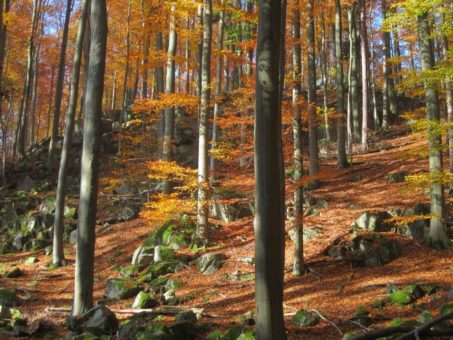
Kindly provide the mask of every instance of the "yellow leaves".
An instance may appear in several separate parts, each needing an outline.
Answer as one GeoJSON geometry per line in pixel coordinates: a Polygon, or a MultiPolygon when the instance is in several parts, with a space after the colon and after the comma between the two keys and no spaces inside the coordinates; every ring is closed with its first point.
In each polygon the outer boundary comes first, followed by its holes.
{"type": "Polygon", "coordinates": [[[431,218],[431,215],[413,215],[409,216],[396,216],[389,219],[385,220],[386,223],[396,225],[397,227],[401,227],[408,224],[415,222],[419,220],[423,220],[431,218]]]}
{"type": "Polygon", "coordinates": [[[178,184],[174,189],[180,190],[186,192],[193,192],[197,187],[197,171],[188,167],[184,167],[180,165],[175,162],[169,162],[161,160],[157,160],[159,161],[150,162],[147,164],[149,172],[148,178],[161,181],[170,181],[178,184]]]}
{"type": "Polygon", "coordinates": [[[161,194],[153,196],[152,200],[145,204],[145,209],[139,214],[144,218],[155,223],[161,223],[177,217],[184,213],[195,211],[196,207],[196,201],[182,197],[177,193],[171,194],[161,194]]]}
{"type": "Polygon", "coordinates": [[[444,172],[434,172],[432,173],[419,173],[407,176],[406,177],[406,181],[409,186],[418,187],[428,187],[432,184],[452,185],[453,183],[453,174],[449,172],[448,173],[444,172]]]}
{"type": "Polygon", "coordinates": [[[241,152],[242,151],[235,146],[232,142],[228,141],[220,141],[215,144],[213,149],[210,150],[210,154],[216,159],[224,162],[228,161],[232,161],[236,159],[240,156],[241,152]]]}
{"type": "Polygon", "coordinates": [[[198,100],[196,96],[187,94],[175,93],[169,94],[162,94],[156,99],[144,99],[136,101],[133,110],[135,112],[141,112],[152,111],[156,112],[168,108],[176,108],[178,107],[185,108],[186,113],[196,113],[198,110],[198,100]]]}

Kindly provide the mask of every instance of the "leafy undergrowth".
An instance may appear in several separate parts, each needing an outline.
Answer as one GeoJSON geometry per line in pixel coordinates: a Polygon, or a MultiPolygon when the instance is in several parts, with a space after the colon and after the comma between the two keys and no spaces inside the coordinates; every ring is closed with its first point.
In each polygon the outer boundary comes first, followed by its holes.
{"type": "MultiPolygon", "coordinates": [[[[329,206],[320,209],[317,215],[304,218],[304,224],[311,226],[319,226],[323,231],[322,237],[315,238],[305,245],[305,260],[311,270],[309,274],[296,278],[291,275],[292,253],[292,243],[287,236],[286,249],[285,298],[284,309],[290,339],[336,339],[341,337],[337,329],[323,320],[310,328],[298,328],[291,323],[292,317],[299,309],[315,309],[344,333],[363,330],[348,321],[359,310],[367,310],[375,320],[371,329],[387,326],[396,318],[415,319],[426,309],[436,317],[448,291],[453,285],[453,250],[441,251],[433,250],[418,242],[404,238],[392,232],[384,233],[387,237],[395,239],[403,251],[399,258],[384,266],[372,268],[353,268],[349,263],[326,256],[324,251],[339,238],[348,237],[352,222],[364,211],[380,211],[398,207],[409,207],[428,198],[406,188],[406,183],[391,183],[387,177],[390,173],[401,171],[412,173],[427,170],[426,160],[407,160],[401,156],[424,146],[422,142],[414,141],[410,135],[377,142],[375,146],[381,146],[381,151],[355,156],[353,169],[335,169],[333,160],[326,157],[322,163],[321,187],[313,192],[317,198],[325,200],[329,206]],[[386,287],[390,282],[399,287],[413,283],[436,284],[441,288],[439,293],[419,298],[413,303],[403,306],[375,301],[386,301],[386,287]]],[[[182,284],[175,293],[180,297],[184,297],[184,306],[201,308],[212,316],[201,321],[211,324],[211,329],[225,330],[233,324],[237,325],[241,316],[254,309],[254,266],[240,260],[255,255],[252,218],[245,218],[227,225],[212,220],[221,227],[211,235],[216,246],[211,249],[228,255],[228,261],[217,273],[207,276],[200,274],[194,264],[172,275],[172,279],[182,284]],[[233,281],[231,273],[239,279],[233,281]]],[[[45,319],[55,327],[52,334],[56,337],[64,334],[64,315],[47,312],[46,307],[71,307],[75,250],[74,246],[66,246],[66,252],[70,264],[63,268],[50,270],[45,266],[51,260],[41,252],[33,253],[40,261],[29,265],[22,263],[31,253],[21,253],[0,257],[1,267],[7,269],[19,264],[26,274],[18,279],[0,278],[0,287],[17,288],[21,296],[29,300],[18,308],[28,317],[30,324],[34,320],[45,319]]],[[[108,229],[100,230],[97,236],[94,300],[102,300],[106,278],[118,276],[115,268],[130,263],[132,253],[143,241],[150,229],[145,220],[140,219],[114,224],[108,229]]],[[[132,298],[108,305],[114,309],[130,308],[132,298]]],[[[250,178],[244,178],[241,183],[251,183],[250,178]]],[[[122,319],[128,315],[118,315],[122,319]]]]}

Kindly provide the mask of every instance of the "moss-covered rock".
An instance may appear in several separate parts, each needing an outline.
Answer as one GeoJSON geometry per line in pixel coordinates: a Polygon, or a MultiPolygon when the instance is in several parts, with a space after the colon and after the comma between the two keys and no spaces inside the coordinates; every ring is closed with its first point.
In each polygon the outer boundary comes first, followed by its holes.
{"type": "Polygon", "coordinates": [[[319,316],[316,314],[312,312],[302,309],[301,309],[294,315],[292,320],[294,325],[301,327],[308,327],[316,325],[319,321],[319,316]]]}
{"type": "Polygon", "coordinates": [[[225,255],[221,253],[206,253],[208,254],[204,254],[198,258],[197,258],[195,262],[199,271],[203,274],[206,275],[210,275],[218,271],[223,265],[226,259],[225,255]]]}
{"type": "Polygon", "coordinates": [[[15,291],[10,289],[4,288],[0,288],[0,305],[10,306],[14,306],[18,304],[19,300],[15,291]]]}
{"type": "Polygon", "coordinates": [[[149,267],[148,272],[152,276],[150,277],[155,278],[166,274],[173,273],[174,273],[179,262],[175,261],[162,261],[164,262],[160,262],[156,263],[149,267]]]}
{"type": "Polygon", "coordinates": [[[400,305],[400,306],[407,305],[413,302],[414,301],[414,297],[407,291],[403,290],[396,290],[390,294],[388,298],[389,302],[400,305]]]}
{"type": "Polygon", "coordinates": [[[159,305],[158,301],[152,298],[150,294],[143,291],[142,291],[137,294],[137,295],[132,305],[133,310],[134,309],[142,309],[153,308],[159,305]]]}
{"type": "Polygon", "coordinates": [[[111,278],[107,280],[105,290],[105,296],[107,299],[120,300],[129,298],[134,296],[140,291],[140,287],[138,283],[133,280],[126,278],[111,278]]]}

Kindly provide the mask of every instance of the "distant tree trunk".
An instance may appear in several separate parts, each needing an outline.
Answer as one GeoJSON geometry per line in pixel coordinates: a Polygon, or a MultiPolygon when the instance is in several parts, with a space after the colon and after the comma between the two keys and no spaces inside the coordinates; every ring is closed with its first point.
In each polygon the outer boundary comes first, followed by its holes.
{"type": "Polygon", "coordinates": [[[351,9],[348,12],[349,29],[350,55],[350,97],[351,95],[350,101],[351,105],[352,123],[353,138],[359,141],[361,136],[360,129],[359,101],[359,88],[358,83],[357,50],[356,52],[357,44],[357,19],[356,14],[357,8],[357,4],[353,4],[351,9]]]}
{"type": "Polygon", "coordinates": [[[50,124],[50,119],[52,108],[52,103],[54,83],[55,72],[55,68],[52,64],[51,69],[51,80],[49,96],[49,104],[47,114],[47,123],[46,138],[49,138],[50,130],[51,122],[50,124]]]}
{"type": "MultiPolygon", "coordinates": [[[[197,69],[196,90],[196,94],[199,98],[201,97],[202,85],[202,74],[201,68],[202,70],[203,38],[203,33],[201,33],[200,39],[197,46],[197,53],[196,57],[197,69]]],[[[197,10],[198,24],[200,27],[204,27],[203,22],[203,6],[199,5],[197,10]]]]}
{"type": "MultiPolygon", "coordinates": [[[[383,32],[383,50],[384,54],[383,67],[383,72],[384,76],[383,83],[383,121],[382,125],[383,129],[388,129],[391,119],[393,119],[397,116],[397,112],[396,95],[394,85],[394,81],[391,76],[391,66],[390,62],[391,56],[390,32],[383,32]]],[[[382,0],[382,14],[385,19],[387,15],[387,0],[382,0]]]]}
{"type": "Polygon", "coordinates": [[[341,1],[337,0],[335,2],[335,46],[336,68],[336,93],[337,105],[336,109],[337,119],[337,167],[342,168],[347,167],[346,146],[346,129],[344,100],[343,75],[344,75],[343,66],[342,39],[341,1]]]}
{"type": "Polygon", "coordinates": [[[286,53],[285,49],[286,43],[286,20],[287,4],[287,0],[281,0],[281,28],[280,51],[280,64],[279,79],[280,97],[280,101],[282,101],[284,96],[285,83],[286,65],[286,53]]]}
{"type": "MultiPolygon", "coordinates": [[[[84,40],[83,45],[83,75],[84,73],[83,88],[82,94],[80,97],[80,107],[78,117],[78,121],[82,121],[84,105],[86,95],[87,87],[87,81],[88,81],[87,77],[89,64],[90,54],[91,35],[90,22],[91,21],[87,20],[87,26],[85,30],[84,40]]],[[[115,96],[112,95],[113,106],[116,102],[116,72],[116,70],[114,71],[115,87],[115,96]]],[[[87,18],[91,17],[90,16],[90,6],[88,6],[87,13],[87,18]]]]}
{"type": "MultiPolygon", "coordinates": [[[[314,176],[319,173],[319,155],[318,142],[317,123],[316,100],[316,69],[315,46],[315,40],[314,9],[314,0],[308,0],[307,5],[307,37],[308,44],[307,48],[308,54],[308,63],[307,67],[308,81],[308,99],[309,131],[309,156],[310,158],[309,175],[314,176]]],[[[313,181],[315,184],[317,181],[313,181]]]]}
{"type": "MultiPolygon", "coordinates": [[[[216,82],[215,91],[216,101],[214,105],[213,118],[212,136],[211,147],[211,151],[215,151],[219,137],[218,119],[221,115],[221,109],[220,98],[222,95],[222,83],[223,61],[223,57],[220,53],[223,49],[223,45],[225,25],[225,15],[224,8],[225,4],[224,0],[221,0],[221,6],[222,10],[220,11],[219,22],[218,39],[217,46],[218,54],[216,60],[216,82]]],[[[212,152],[210,158],[210,182],[214,183],[216,179],[216,160],[212,152]]]]}
{"type": "Polygon", "coordinates": [[[73,316],[79,316],[92,307],[93,303],[93,284],[94,266],[95,232],[97,201],[100,133],[101,127],[101,117],[104,77],[107,36],[107,13],[105,0],[92,0],[91,9],[91,19],[92,37],[90,49],[90,55],[85,112],[81,173],[81,179],[77,244],[73,307],[72,312],[73,316]]]}
{"type": "Polygon", "coordinates": [[[70,17],[72,6],[72,0],[67,0],[66,10],[62,41],[60,52],[59,64],[57,80],[54,111],[52,132],[49,146],[49,150],[47,168],[50,170],[54,162],[54,159],[57,140],[59,133],[59,125],[60,119],[61,105],[63,93],[64,82],[65,66],[65,60],[68,37],[70,17]]]}
{"type": "Polygon", "coordinates": [[[360,10],[360,30],[361,48],[362,92],[362,137],[361,142],[362,150],[364,151],[368,150],[368,140],[369,118],[369,102],[368,98],[369,80],[369,73],[368,64],[369,60],[368,53],[368,46],[367,21],[366,5],[365,0],[360,0],[359,4],[360,10]]]}
{"type": "Polygon", "coordinates": [[[372,17],[371,15],[373,3],[370,3],[370,16],[369,20],[370,34],[370,77],[372,97],[373,115],[374,125],[374,129],[377,130],[379,129],[381,125],[377,107],[376,83],[375,70],[374,59],[375,61],[374,44],[374,38],[372,24],[372,17]]]}
{"type": "Polygon", "coordinates": [[[292,36],[295,42],[292,49],[292,62],[293,68],[292,72],[293,80],[292,98],[294,115],[293,118],[293,143],[294,149],[293,153],[294,167],[294,173],[293,177],[294,183],[294,202],[293,225],[295,232],[294,253],[293,276],[300,276],[304,270],[303,243],[303,226],[302,222],[303,210],[303,187],[301,183],[303,172],[303,147],[302,142],[303,140],[302,131],[301,110],[299,102],[301,93],[301,47],[300,42],[301,38],[300,25],[300,10],[299,1],[296,0],[295,6],[292,13],[293,17],[292,32],[292,36]]]}
{"type": "MultiPolygon", "coordinates": [[[[175,93],[175,63],[174,59],[176,54],[177,40],[177,36],[175,28],[175,18],[174,16],[175,8],[174,4],[171,8],[170,27],[168,43],[167,65],[166,70],[166,76],[165,93],[170,94],[175,93]]],[[[165,123],[163,145],[163,160],[169,162],[173,160],[173,139],[175,124],[175,108],[172,106],[165,109],[165,123]]],[[[168,181],[163,181],[163,193],[169,194],[171,190],[171,183],[168,181]]]]}
{"type": "Polygon", "coordinates": [[[112,96],[110,108],[113,112],[115,110],[115,106],[117,93],[117,83],[116,79],[117,75],[117,71],[115,69],[113,76],[112,94],[112,96]]]}
{"type": "Polygon", "coordinates": [[[23,95],[20,107],[16,132],[16,139],[14,147],[14,156],[18,146],[20,157],[25,158],[25,149],[27,132],[28,114],[30,102],[32,76],[33,74],[33,65],[34,49],[36,41],[36,36],[40,19],[42,4],[42,0],[33,0],[32,20],[28,44],[28,56],[26,74],[24,82],[23,95]]]}
{"type": "Polygon", "coordinates": [[[127,17],[126,40],[126,58],[125,73],[123,87],[122,111],[121,119],[124,119],[125,116],[124,113],[129,104],[128,91],[128,81],[130,66],[130,50],[131,46],[130,35],[131,8],[131,0],[128,0],[128,13],[127,17]]]}
{"type": "Polygon", "coordinates": [[[64,264],[64,252],[63,243],[64,225],[63,225],[65,201],[67,188],[67,174],[68,162],[70,155],[71,142],[74,129],[78,95],[81,63],[83,49],[84,35],[87,23],[87,9],[91,0],[83,0],[81,7],[80,21],[76,41],[71,82],[71,90],[69,100],[69,104],[66,119],[66,124],[63,142],[58,179],[54,227],[53,244],[52,262],[54,266],[59,266],[64,264]]]}
{"type": "MultiPolygon", "coordinates": [[[[428,127],[429,149],[429,167],[431,179],[431,185],[430,189],[431,199],[431,211],[430,230],[428,236],[428,244],[435,248],[446,248],[450,246],[450,241],[446,233],[445,226],[445,214],[446,216],[443,185],[438,177],[443,173],[442,146],[441,134],[438,128],[440,121],[440,116],[437,89],[428,81],[424,81],[428,127]]],[[[430,33],[428,14],[427,12],[418,16],[419,36],[421,49],[422,69],[423,72],[428,72],[434,69],[433,42],[430,33]]]]}
{"type": "Polygon", "coordinates": [[[31,99],[30,117],[31,123],[31,134],[29,140],[29,145],[32,145],[35,141],[35,130],[36,112],[38,96],[37,94],[38,90],[39,70],[39,61],[40,49],[40,45],[37,45],[35,49],[34,56],[33,77],[33,81],[31,99]]]}
{"type": "MultiPolygon", "coordinates": [[[[159,120],[157,126],[157,131],[156,131],[158,142],[158,158],[162,160],[163,142],[165,126],[165,116],[163,110],[159,114],[159,120]]],[[[156,99],[160,94],[164,92],[164,72],[162,66],[155,67],[155,86],[154,95],[156,99]]],[[[159,51],[163,50],[163,37],[161,32],[157,32],[155,36],[155,50],[159,51]]]]}
{"type": "MultiPolygon", "coordinates": [[[[445,81],[445,92],[447,111],[448,130],[449,162],[449,171],[453,174],[453,125],[452,127],[453,121],[453,101],[452,80],[447,74],[445,81]]],[[[447,36],[443,36],[443,56],[445,61],[448,62],[448,40],[447,36]]]]}
{"type": "Polygon", "coordinates": [[[255,141],[255,249],[256,257],[255,276],[256,290],[255,294],[256,304],[256,336],[257,340],[266,339],[286,339],[283,315],[283,285],[284,263],[284,178],[281,127],[281,113],[279,87],[279,81],[281,25],[281,0],[260,0],[259,13],[257,55],[256,90],[255,141]]]}
{"type": "Polygon", "coordinates": [[[324,12],[321,12],[321,19],[322,21],[321,25],[322,33],[320,47],[320,60],[321,64],[320,66],[322,74],[321,78],[322,82],[323,90],[323,106],[324,120],[325,138],[329,140],[331,139],[330,133],[330,129],[328,117],[328,55],[327,46],[328,48],[327,41],[326,32],[325,17],[324,12]]]}
{"type": "Polygon", "coordinates": [[[150,9],[145,9],[145,1],[141,0],[142,24],[142,28],[144,32],[143,54],[142,61],[142,74],[143,72],[142,81],[142,99],[147,98],[148,96],[148,68],[150,48],[150,34],[148,31],[148,26],[146,21],[150,14],[150,9]]]}
{"type": "MultiPolygon", "coordinates": [[[[186,57],[185,66],[186,71],[185,78],[185,92],[186,94],[190,94],[190,87],[191,89],[190,82],[190,67],[191,51],[190,38],[186,38],[185,49],[185,59],[186,57]]],[[[190,30],[191,28],[191,21],[189,17],[187,20],[187,29],[190,30]]]]}
{"type": "Polygon", "coordinates": [[[212,5],[211,0],[204,0],[204,14],[203,37],[203,49],[201,67],[202,82],[200,103],[199,126],[198,167],[198,193],[197,216],[197,221],[196,236],[199,243],[205,243],[208,239],[208,210],[209,206],[208,171],[208,124],[210,109],[210,84],[211,80],[210,73],[211,49],[212,31],[212,5]]]}

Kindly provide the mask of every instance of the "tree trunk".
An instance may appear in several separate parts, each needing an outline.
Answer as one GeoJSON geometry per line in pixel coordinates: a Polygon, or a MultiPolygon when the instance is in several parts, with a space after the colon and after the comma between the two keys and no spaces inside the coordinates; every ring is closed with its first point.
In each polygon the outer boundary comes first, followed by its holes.
{"type": "MultiPolygon", "coordinates": [[[[175,93],[175,63],[174,59],[176,54],[177,40],[177,35],[175,29],[175,19],[174,14],[175,10],[175,6],[171,7],[170,27],[168,43],[167,65],[166,72],[165,94],[170,94],[175,93]]],[[[173,160],[173,139],[175,124],[175,109],[173,106],[165,108],[165,123],[163,145],[163,160],[169,162],[173,160]]],[[[163,193],[169,194],[171,190],[171,185],[169,181],[163,181],[163,193]]]]}
{"type": "Polygon", "coordinates": [[[59,125],[64,83],[65,65],[65,60],[68,37],[70,16],[72,7],[72,0],[67,0],[66,10],[62,41],[60,52],[59,64],[56,88],[55,101],[52,132],[49,147],[49,151],[47,168],[50,170],[54,162],[54,159],[57,140],[59,133],[59,125]]]}
{"type": "MultiPolygon", "coordinates": [[[[428,244],[435,248],[446,248],[450,246],[450,241],[446,233],[445,226],[445,210],[443,186],[440,180],[441,174],[443,173],[442,146],[441,134],[438,129],[440,122],[439,104],[437,90],[428,80],[424,82],[426,102],[426,106],[428,125],[429,151],[429,168],[431,179],[431,185],[430,189],[431,199],[431,211],[430,228],[428,236],[428,244]]],[[[428,17],[428,13],[424,13],[418,16],[419,36],[421,49],[422,71],[426,73],[433,70],[435,65],[432,46],[433,42],[430,33],[428,17]]]]}
{"type": "Polygon", "coordinates": [[[131,9],[131,0],[129,0],[128,3],[127,27],[126,30],[126,59],[125,72],[123,86],[122,112],[121,116],[121,120],[123,120],[125,116],[124,117],[124,112],[128,106],[129,105],[128,94],[128,81],[130,65],[130,50],[131,46],[130,35],[130,31],[131,9]]]}
{"type": "Polygon", "coordinates": [[[373,4],[370,2],[370,16],[369,20],[370,34],[370,77],[372,97],[373,115],[374,125],[374,129],[377,130],[379,129],[381,125],[377,107],[376,83],[375,70],[374,59],[375,61],[374,44],[374,38],[372,24],[372,8],[373,4]]]}
{"type": "Polygon", "coordinates": [[[352,124],[353,138],[359,141],[361,136],[360,127],[359,100],[358,71],[357,50],[357,18],[356,16],[357,6],[355,3],[348,12],[349,27],[350,51],[350,81],[351,110],[352,120],[352,124]]]}
{"type": "MultiPolygon", "coordinates": [[[[447,112],[448,130],[449,162],[449,171],[453,174],[453,125],[452,127],[453,121],[453,106],[452,81],[449,76],[446,76],[445,83],[445,92],[447,112]]],[[[443,36],[443,56],[445,61],[448,62],[448,40],[447,36],[443,36]]]]}
{"type": "MultiPolygon", "coordinates": [[[[307,71],[308,77],[308,99],[309,129],[309,159],[310,157],[309,176],[316,176],[319,172],[319,157],[318,142],[317,123],[316,100],[316,70],[315,47],[315,37],[314,14],[314,0],[308,0],[307,5],[307,29],[308,47],[307,45],[308,57],[307,71]]],[[[315,184],[317,181],[313,181],[315,184]]]]}
{"type": "Polygon", "coordinates": [[[324,119],[325,139],[330,140],[331,138],[330,133],[330,129],[328,115],[328,53],[327,49],[328,49],[326,33],[325,16],[323,11],[321,17],[322,22],[321,25],[322,33],[320,47],[320,60],[321,64],[320,67],[322,74],[321,81],[322,79],[323,93],[323,107],[324,119]]]}
{"type": "MultiPolygon", "coordinates": [[[[212,151],[216,149],[219,136],[219,129],[217,121],[221,114],[221,108],[220,99],[222,95],[222,83],[223,61],[223,57],[221,53],[220,53],[223,49],[223,45],[225,25],[225,16],[224,7],[225,5],[224,0],[221,0],[221,6],[222,10],[220,11],[219,22],[218,41],[217,46],[218,54],[216,60],[216,82],[215,91],[216,101],[214,105],[212,133],[211,150],[212,151]]],[[[216,160],[212,152],[211,154],[210,159],[210,182],[214,183],[216,179],[216,160]]]]}
{"type": "MultiPolygon", "coordinates": [[[[203,33],[201,33],[200,39],[197,46],[197,53],[196,57],[197,69],[196,90],[196,94],[199,98],[201,97],[202,85],[202,73],[201,69],[202,69],[203,47],[203,33]]],[[[197,10],[198,24],[200,27],[204,27],[203,22],[203,6],[199,5],[197,10]]]]}
{"type": "Polygon", "coordinates": [[[261,0],[259,8],[258,42],[257,47],[256,96],[255,133],[255,229],[256,240],[255,245],[256,261],[255,274],[256,290],[255,294],[256,304],[256,336],[257,340],[270,339],[286,339],[283,314],[284,238],[284,177],[281,126],[281,106],[279,90],[279,81],[281,25],[281,0],[261,0]]]}
{"type": "Polygon", "coordinates": [[[369,73],[368,64],[369,60],[368,55],[368,44],[367,23],[366,21],[367,17],[365,0],[360,0],[359,4],[360,10],[360,30],[361,48],[362,90],[362,136],[361,142],[362,150],[364,151],[368,150],[368,140],[369,118],[369,104],[368,95],[369,73]]]}
{"type": "Polygon", "coordinates": [[[69,100],[69,104],[66,119],[66,124],[63,142],[58,179],[54,227],[53,244],[52,262],[54,266],[59,266],[64,264],[64,258],[63,239],[64,227],[63,223],[64,215],[64,210],[67,186],[66,182],[68,163],[70,155],[71,142],[75,123],[75,115],[77,107],[81,62],[83,49],[84,35],[87,23],[87,9],[91,0],[83,0],[81,7],[80,21],[76,41],[71,82],[71,90],[69,100]]]}
{"type": "Polygon", "coordinates": [[[212,5],[211,0],[204,0],[204,14],[203,37],[203,49],[201,67],[202,82],[200,103],[199,126],[198,164],[198,194],[196,238],[199,243],[205,243],[208,239],[208,211],[209,205],[208,176],[208,124],[210,109],[210,84],[211,80],[210,75],[211,48],[212,32],[212,5]]]}
{"type": "Polygon", "coordinates": [[[344,101],[344,90],[343,86],[344,82],[343,78],[344,74],[343,68],[342,37],[341,3],[340,0],[335,0],[335,46],[336,68],[336,93],[337,105],[336,109],[337,119],[337,167],[342,168],[347,167],[346,146],[346,129],[344,101]]]}
{"type": "Polygon", "coordinates": [[[54,83],[55,73],[55,68],[52,64],[51,69],[51,80],[49,96],[49,104],[47,114],[47,123],[46,138],[49,138],[50,130],[51,125],[50,120],[52,108],[52,103],[54,83]]]}
{"type": "Polygon", "coordinates": [[[99,158],[99,150],[101,126],[101,117],[104,77],[107,36],[107,13],[105,0],[92,0],[91,9],[91,22],[92,34],[86,99],[85,104],[85,111],[81,175],[81,180],[76,258],[74,298],[72,312],[73,316],[79,316],[93,306],[93,286],[94,264],[95,236],[99,158]]]}
{"type": "Polygon", "coordinates": [[[39,70],[39,61],[40,49],[40,45],[36,45],[34,55],[33,77],[33,81],[31,99],[30,117],[31,123],[31,133],[28,144],[31,145],[35,142],[35,129],[36,113],[37,101],[38,97],[37,94],[38,90],[39,70]]]}
{"type": "Polygon", "coordinates": [[[300,43],[301,38],[300,25],[300,10],[299,1],[297,0],[293,12],[293,20],[292,35],[295,42],[292,49],[292,62],[293,68],[292,73],[293,79],[292,100],[294,114],[293,119],[293,143],[294,149],[293,153],[294,167],[294,172],[293,179],[295,188],[294,191],[294,202],[293,227],[295,231],[294,253],[293,276],[300,276],[304,270],[303,243],[303,226],[302,222],[303,210],[303,187],[301,181],[303,173],[303,150],[302,140],[303,142],[302,131],[301,110],[299,102],[301,93],[301,47],[300,43]]]}

